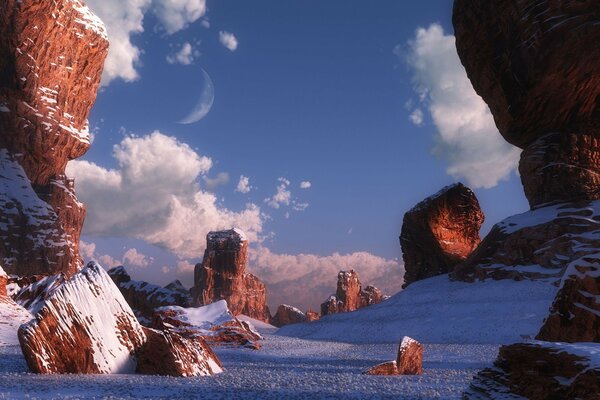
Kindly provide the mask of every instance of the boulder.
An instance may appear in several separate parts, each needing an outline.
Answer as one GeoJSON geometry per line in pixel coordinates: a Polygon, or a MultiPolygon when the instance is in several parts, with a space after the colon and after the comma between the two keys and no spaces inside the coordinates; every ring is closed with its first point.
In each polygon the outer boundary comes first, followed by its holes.
{"type": "Polygon", "coordinates": [[[2,267],[0,267],[0,299],[4,298],[8,298],[7,288],[8,280],[8,276],[2,267]]]}
{"type": "Polygon", "coordinates": [[[312,322],[316,321],[320,319],[320,314],[317,312],[312,310],[308,310],[306,313],[306,321],[308,322],[312,322]]]}
{"type": "Polygon", "coordinates": [[[307,322],[307,315],[300,310],[292,306],[288,305],[280,305],[278,308],[276,313],[271,320],[271,324],[277,327],[281,327],[286,325],[307,322]]]}
{"type": "Polygon", "coordinates": [[[380,290],[373,286],[367,286],[363,291],[357,272],[353,270],[348,271],[339,271],[338,276],[336,295],[331,297],[321,304],[321,316],[332,314],[354,311],[358,309],[379,303],[387,298],[380,290]]]}
{"type": "Polygon", "coordinates": [[[405,336],[400,343],[396,360],[382,363],[374,366],[364,372],[364,374],[373,375],[422,375],[422,369],[423,347],[420,343],[413,339],[405,336]]]}
{"type": "Polygon", "coordinates": [[[476,92],[484,99],[489,106],[500,132],[509,143],[525,148],[541,137],[554,132],[565,134],[578,133],[597,134],[600,127],[600,106],[596,99],[600,97],[600,51],[596,45],[600,37],[600,26],[598,22],[600,3],[593,0],[583,0],[574,2],[526,0],[516,1],[492,0],[455,0],[454,5],[453,22],[458,53],[476,92]]]}
{"type": "Polygon", "coordinates": [[[236,228],[230,230],[209,232],[207,236],[207,245],[202,263],[196,265],[194,276],[195,286],[191,289],[193,305],[198,306],[206,305],[221,300],[225,300],[234,316],[242,314],[261,321],[268,322],[271,318],[267,303],[267,294],[265,285],[260,279],[246,271],[248,256],[248,241],[244,233],[236,228]]]}
{"type": "Polygon", "coordinates": [[[95,99],[108,49],[108,42],[104,25],[80,0],[35,1],[7,0],[0,3],[0,133],[0,208],[5,210],[0,217],[0,259],[9,274],[28,275],[65,273],[70,276],[83,266],[78,247],[86,208],[76,199],[73,181],[64,176],[67,162],[83,155],[89,147],[90,141],[87,117],[95,99]]]}
{"type": "Polygon", "coordinates": [[[405,270],[404,287],[414,282],[431,277],[451,272],[456,265],[468,257],[480,242],[479,230],[484,220],[484,215],[475,194],[468,188],[460,183],[445,187],[434,195],[422,201],[404,215],[403,223],[400,238],[405,270]]]}
{"type": "Polygon", "coordinates": [[[49,286],[43,300],[38,306],[34,319],[19,328],[18,338],[29,369],[37,373],[74,373],[93,374],[132,373],[138,369],[137,356],[141,354],[144,361],[139,368],[143,370],[153,362],[158,365],[168,361],[180,364],[178,369],[172,370],[170,374],[207,375],[221,371],[219,362],[209,348],[199,342],[198,346],[184,354],[184,347],[192,343],[171,335],[163,335],[145,330],[139,323],[123,297],[106,272],[97,264],[91,263],[71,278],[56,286],[49,286]]]}
{"type": "Polygon", "coordinates": [[[155,310],[161,307],[170,306],[190,307],[191,303],[191,297],[188,291],[183,287],[179,281],[173,282],[165,287],[158,286],[144,281],[133,281],[123,266],[110,269],[108,273],[111,277],[138,318],[145,326],[151,323],[155,310]]]}
{"type": "Polygon", "coordinates": [[[415,340],[409,337],[405,336],[400,343],[396,363],[398,375],[422,375],[423,346],[415,340]]]}
{"type": "Polygon", "coordinates": [[[222,300],[205,306],[196,308],[186,308],[175,306],[161,307],[156,310],[151,326],[162,331],[174,332],[185,338],[192,339],[200,337],[212,346],[241,346],[254,349],[260,348],[258,341],[263,338],[248,322],[239,320],[228,309],[226,301],[222,300]]]}
{"type": "Polygon", "coordinates": [[[598,357],[600,350],[600,344],[593,344],[587,343],[575,344],[535,342],[502,346],[493,367],[484,369],[477,374],[462,398],[479,400],[504,398],[508,399],[525,398],[533,400],[554,399],[585,399],[594,400],[600,398],[600,361],[598,357]]]}
{"type": "Polygon", "coordinates": [[[600,254],[595,254],[573,262],[569,266],[562,280],[556,297],[550,310],[550,314],[544,323],[536,339],[554,342],[593,342],[600,343],[600,254]]]}

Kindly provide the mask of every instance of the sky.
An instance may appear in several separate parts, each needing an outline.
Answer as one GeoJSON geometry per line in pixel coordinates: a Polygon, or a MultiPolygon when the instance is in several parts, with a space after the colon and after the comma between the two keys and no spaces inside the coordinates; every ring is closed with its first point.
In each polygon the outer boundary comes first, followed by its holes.
{"type": "Polygon", "coordinates": [[[520,151],[502,140],[486,105],[474,92],[456,55],[451,18],[452,0],[412,2],[381,0],[368,5],[356,0],[235,1],[231,0],[88,0],[88,4],[106,23],[111,47],[98,97],[89,119],[95,139],[87,155],[69,164],[67,173],[75,178],[78,197],[88,206],[82,241],[84,259],[97,259],[106,268],[124,264],[133,277],[162,285],[179,278],[188,287],[193,284],[193,266],[202,259],[207,231],[237,226],[247,233],[251,243],[249,269],[267,283],[271,308],[283,303],[314,309],[335,291],[338,270],[356,269],[364,285],[374,284],[390,295],[401,289],[403,269],[399,237],[403,214],[421,200],[449,184],[460,181],[473,188],[487,217],[482,234],[503,218],[528,209],[516,169],[520,151]]]}

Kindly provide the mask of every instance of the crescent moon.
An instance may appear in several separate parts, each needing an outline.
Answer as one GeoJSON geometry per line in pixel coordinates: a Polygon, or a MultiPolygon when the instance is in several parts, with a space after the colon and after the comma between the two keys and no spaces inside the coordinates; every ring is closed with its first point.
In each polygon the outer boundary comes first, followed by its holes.
{"type": "Polygon", "coordinates": [[[204,69],[202,69],[202,74],[204,81],[204,86],[199,100],[195,106],[190,113],[177,123],[184,124],[192,124],[197,122],[204,118],[210,111],[214,102],[214,86],[212,81],[210,77],[204,69]]]}

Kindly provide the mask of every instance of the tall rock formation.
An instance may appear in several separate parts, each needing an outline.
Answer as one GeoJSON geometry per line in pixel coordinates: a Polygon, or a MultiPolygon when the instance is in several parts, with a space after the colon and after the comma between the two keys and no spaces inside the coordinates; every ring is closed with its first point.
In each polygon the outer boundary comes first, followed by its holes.
{"type": "Polygon", "coordinates": [[[484,221],[484,215],[475,194],[461,182],[444,188],[436,194],[422,201],[404,215],[400,239],[405,269],[404,287],[416,281],[451,272],[456,265],[467,258],[480,242],[479,230],[484,221]]]}
{"type": "Polygon", "coordinates": [[[246,271],[248,255],[248,241],[244,233],[236,228],[230,230],[209,232],[207,236],[207,245],[202,263],[196,265],[194,276],[195,285],[191,290],[194,305],[199,306],[206,305],[221,300],[226,300],[230,311],[234,315],[243,314],[262,321],[269,322],[271,317],[267,303],[266,287],[260,279],[246,271]]]}
{"type": "Polygon", "coordinates": [[[364,307],[379,303],[387,298],[380,290],[373,286],[368,286],[363,290],[358,274],[353,270],[348,271],[340,271],[338,275],[337,288],[335,296],[331,296],[328,300],[321,304],[321,315],[324,316],[330,314],[340,313],[354,311],[364,307]]]}
{"type": "Polygon", "coordinates": [[[73,181],[64,176],[67,162],[83,155],[89,147],[90,141],[87,117],[94,102],[108,48],[108,42],[104,25],[80,0],[5,0],[0,3],[0,133],[0,208],[5,211],[0,216],[0,260],[8,273],[23,275],[65,273],[71,275],[83,266],[77,247],[86,209],[75,197],[73,181]]]}

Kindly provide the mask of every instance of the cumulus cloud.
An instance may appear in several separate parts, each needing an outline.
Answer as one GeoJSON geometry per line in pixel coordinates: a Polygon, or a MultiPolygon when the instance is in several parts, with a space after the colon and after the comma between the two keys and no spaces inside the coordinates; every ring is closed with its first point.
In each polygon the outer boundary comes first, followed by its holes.
{"type": "Polygon", "coordinates": [[[307,189],[311,188],[312,185],[310,181],[301,181],[299,187],[302,189],[307,189]]]}
{"type": "Polygon", "coordinates": [[[124,254],[122,260],[124,265],[130,266],[132,267],[143,268],[147,267],[154,261],[152,257],[149,257],[140,252],[135,248],[129,248],[124,254]]]}
{"type": "Polygon", "coordinates": [[[238,45],[238,41],[234,34],[226,31],[220,31],[219,34],[219,40],[221,44],[231,51],[235,51],[237,49],[238,45]]]}
{"type": "Polygon", "coordinates": [[[210,178],[207,176],[203,176],[203,181],[205,182],[205,186],[209,191],[213,191],[219,186],[227,184],[229,181],[229,174],[226,172],[219,172],[215,178],[210,178]]]}
{"type": "Polygon", "coordinates": [[[249,193],[252,189],[253,188],[250,184],[249,177],[247,177],[243,175],[241,175],[237,186],[235,190],[237,192],[243,193],[244,194],[249,193]]]}
{"type": "Polygon", "coordinates": [[[249,255],[249,270],[267,283],[269,294],[269,302],[271,306],[276,307],[280,304],[290,304],[305,309],[319,310],[320,303],[324,301],[331,295],[335,293],[337,281],[337,275],[340,270],[354,269],[358,274],[363,286],[374,285],[390,295],[400,291],[403,282],[404,268],[397,260],[392,260],[379,257],[367,252],[357,252],[349,254],[341,254],[337,253],[327,256],[321,256],[313,254],[277,254],[264,247],[250,248],[249,255]]]}
{"type": "Polygon", "coordinates": [[[424,120],[424,116],[423,111],[419,108],[417,108],[410,114],[409,119],[413,124],[417,126],[421,126],[422,125],[424,120]]]}
{"type": "Polygon", "coordinates": [[[106,86],[115,79],[121,79],[127,82],[135,81],[140,77],[137,69],[142,51],[138,45],[133,44],[132,38],[144,31],[144,17],[149,11],[154,14],[167,34],[172,34],[184,28],[189,24],[201,18],[206,12],[205,0],[86,0],[87,5],[104,21],[107,28],[110,44],[109,53],[105,64],[101,85],[106,86]]]}
{"type": "MultiPolygon", "coordinates": [[[[456,178],[465,178],[471,186],[489,188],[497,185],[500,180],[508,178],[517,165],[520,151],[503,140],[498,132],[489,109],[483,100],[475,92],[457,55],[454,36],[445,34],[443,28],[438,24],[433,24],[428,28],[419,28],[413,40],[409,42],[409,55],[407,60],[414,73],[413,80],[415,90],[423,106],[427,108],[437,129],[438,133],[433,153],[448,162],[447,173],[456,178]]],[[[422,122],[422,118],[413,112],[410,119],[419,126],[422,122]]]]}
{"type": "Polygon", "coordinates": [[[118,165],[116,169],[108,169],[87,161],[71,161],[67,168],[68,175],[75,178],[78,196],[88,207],[83,233],[90,235],[137,238],[170,251],[182,258],[200,257],[204,252],[206,234],[211,230],[228,229],[235,226],[245,231],[252,242],[257,240],[263,224],[260,208],[252,203],[240,211],[233,211],[221,206],[216,196],[200,188],[200,178],[208,173],[212,166],[212,159],[198,154],[186,144],[157,131],[142,137],[127,137],[119,144],[114,146],[113,155],[118,165]]]}
{"type": "Polygon", "coordinates": [[[195,59],[200,56],[199,51],[193,48],[192,44],[185,42],[181,47],[179,51],[174,54],[169,55],[166,59],[169,64],[174,64],[178,63],[184,65],[188,65],[192,64],[195,59]]]}
{"type": "Polygon", "coordinates": [[[89,243],[82,240],[80,240],[79,247],[80,253],[84,260],[90,260],[94,258],[95,250],[96,252],[96,247],[95,243],[89,243]]]}
{"type": "Polygon", "coordinates": [[[276,189],[276,193],[271,197],[265,199],[264,201],[268,206],[272,208],[279,209],[281,205],[289,205],[291,201],[292,195],[289,189],[290,181],[282,177],[278,178],[279,183],[276,189]]]}

